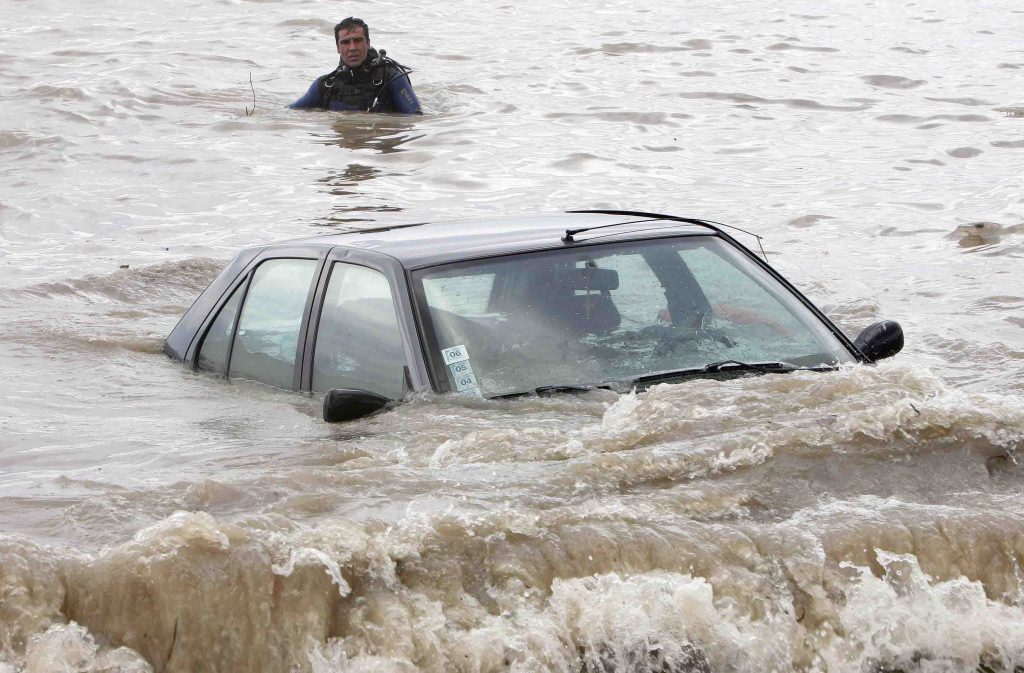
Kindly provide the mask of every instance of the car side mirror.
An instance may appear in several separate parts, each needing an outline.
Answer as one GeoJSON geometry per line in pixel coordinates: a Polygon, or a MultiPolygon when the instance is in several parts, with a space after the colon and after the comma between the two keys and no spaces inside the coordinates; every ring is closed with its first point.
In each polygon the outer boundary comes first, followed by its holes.
{"type": "Polygon", "coordinates": [[[323,420],[329,423],[343,422],[357,419],[379,411],[389,404],[392,400],[366,390],[350,389],[331,389],[325,395],[323,407],[323,420]]]}
{"type": "Polygon", "coordinates": [[[863,330],[854,341],[854,345],[872,362],[893,356],[900,352],[904,345],[904,336],[902,328],[896,321],[885,320],[871,325],[863,330]]]}

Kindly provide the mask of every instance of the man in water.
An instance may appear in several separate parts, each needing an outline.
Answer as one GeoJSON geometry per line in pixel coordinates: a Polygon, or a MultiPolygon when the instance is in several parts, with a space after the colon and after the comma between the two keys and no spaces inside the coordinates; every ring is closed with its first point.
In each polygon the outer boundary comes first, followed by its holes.
{"type": "Polygon", "coordinates": [[[422,114],[421,107],[412,87],[405,68],[385,55],[384,50],[378,51],[370,46],[369,29],[366,23],[358,18],[348,17],[334,27],[336,47],[341,61],[337,69],[317,79],[303,96],[290,105],[291,108],[318,108],[343,111],[392,112],[410,114],[422,114]]]}

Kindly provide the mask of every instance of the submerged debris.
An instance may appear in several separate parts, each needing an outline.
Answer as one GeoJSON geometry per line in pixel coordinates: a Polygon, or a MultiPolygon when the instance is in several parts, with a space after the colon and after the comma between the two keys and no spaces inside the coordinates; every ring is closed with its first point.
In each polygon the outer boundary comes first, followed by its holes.
{"type": "Polygon", "coordinates": [[[1003,232],[1003,226],[997,223],[986,221],[978,221],[957,226],[951,234],[951,237],[958,240],[963,244],[977,244],[981,242],[995,242],[999,240],[1003,232]]]}

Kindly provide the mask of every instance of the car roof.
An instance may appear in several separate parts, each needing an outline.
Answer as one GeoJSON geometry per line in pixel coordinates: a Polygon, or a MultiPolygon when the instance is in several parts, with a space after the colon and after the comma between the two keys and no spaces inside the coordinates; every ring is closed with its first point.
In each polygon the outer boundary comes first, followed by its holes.
{"type": "Polygon", "coordinates": [[[289,248],[306,245],[317,247],[347,247],[380,253],[395,258],[406,268],[411,269],[483,257],[535,250],[552,249],[599,242],[716,233],[718,228],[696,219],[630,211],[575,211],[559,214],[396,225],[289,241],[264,248],[270,250],[277,246],[289,248]],[[568,230],[588,229],[570,241],[563,240],[568,230]]]}

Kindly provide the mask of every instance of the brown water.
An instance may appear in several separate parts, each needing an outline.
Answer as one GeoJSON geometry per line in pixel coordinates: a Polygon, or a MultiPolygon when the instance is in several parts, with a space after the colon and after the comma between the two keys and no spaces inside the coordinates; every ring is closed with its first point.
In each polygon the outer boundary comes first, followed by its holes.
{"type": "Polygon", "coordinates": [[[0,49],[0,672],[491,671],[721,672],[1006,671],[1024,668],[1024,474],[1018,462],[1024,441],[1024,42],[1024,7],[1017,2],[689,2],[673,7],[617,1],[405,4],[382,0],[345,8],[305,2],[68,3],[6,0],[0,49]],[[641,209],[707,217],[761,233],[769,260],[852,335],[881,317],[898,319],[908,335],[904,353],[879,367],[658,386],[644,393],[499,401],[422,397],[383,415],[336,427],[320,422],[317,400],[223,381],[183,369],[160,354],[162,340],[185,308],[240,246],[368,225],[590,207],[641,209]],[[291,111],[283,107],[335,64],[330,26],[351,11],[370,21],[373,43],[409,66],[427,115],[411,118],[291,111]]]}

